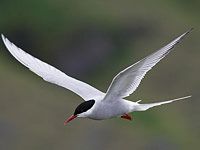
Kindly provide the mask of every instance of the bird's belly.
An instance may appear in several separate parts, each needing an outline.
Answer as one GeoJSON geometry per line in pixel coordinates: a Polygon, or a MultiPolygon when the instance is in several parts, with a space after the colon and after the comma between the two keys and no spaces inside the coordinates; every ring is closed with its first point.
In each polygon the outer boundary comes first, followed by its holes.
{"type": "Polygon", "coordinates": [[[127,109],[121,105],[117,104],[112,104],[112,103],[110,104],[104,104],[100,105],[96,108],[94,109],[92,114],[89,116],[88,117],[88,118],[96,120],[102,120],[111,118],[115,117],[120,116],[127,112],[127,109]]]}
{"type": "Polygon", "coordinates": [[[108,119],[119,116],[121,114],[108,114],[110,115],[106,114],[103,114],[98,112],[98,113],[93,114],[87,117],[94,120],[103,120],[108,119]]]}

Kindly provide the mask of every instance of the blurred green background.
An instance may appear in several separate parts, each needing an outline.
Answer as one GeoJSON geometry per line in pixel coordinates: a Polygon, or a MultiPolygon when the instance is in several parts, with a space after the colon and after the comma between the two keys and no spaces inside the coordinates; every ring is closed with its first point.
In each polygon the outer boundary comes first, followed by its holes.
{"type": "Polygon", "coordinates": [[[135,93],[126,99],[134,101],[141,99],[143,103],[155,102],[188,95],[193,95],[192,99],[162,106],[143,112],[137,112],[133,113],[134,120],[131,122],[117,118],[103,121],[95,121],[87,119],[78,119],[63,127],[63,121],[73,113],[75,107],[83,100],[73,93],[54,85],[47,83],[24,67],[9,54],[1,41],[0,48],[0,150],[54,150],[73,149],[92,150],[113,149],[117,150],[130,149],[153,150],[157,149],[168,150],[184,150],[200,148],[200,108],[199,92],[200,86],[200,57],[199,42],[200,36],[199,32],[200,20],[200,1],[194,0],[187,1],[183,0],[145,0],[141,1],[131,0],[83,0],[13,0],[0,0],[0,32],[21,48],[40,59],[60,69],[69,75],[92,85],[105,92],[113,77],[121,70],[153,52],[193,26],[193,31],[176,47],[174,51],[148,73],[135,93]]]}

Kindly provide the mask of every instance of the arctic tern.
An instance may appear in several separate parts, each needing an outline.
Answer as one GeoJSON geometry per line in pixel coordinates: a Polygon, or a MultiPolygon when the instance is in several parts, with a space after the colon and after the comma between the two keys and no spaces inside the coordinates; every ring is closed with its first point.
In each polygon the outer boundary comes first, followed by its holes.
{"type": "Polygon", "coordinates": [[[21,63],[28,68],[33,72],[44,79],[44,80],[54,84],[56,84],[69,90],[79,95],[84,101],[75,109],[74,114],[64,121],[64,125],[65,125],[72,120],[78,117],[85,117],[96,120],[100,120],[107,119],[115,117],[120,117],[125,119],[132,120],[132,119],[129,113],[136,111],[144,111],[155,106],[157,106],[188,98],[192,96],[187,96],[170,100],[165,101],[146,104],[141,104],[140,101],[134,102],[123,99],[127,97],[135,91],[144,77],[147,72],[169,53],[176,44],[180,42],[181,39],[191,31],[191,29],[176,38],[168,44],[155,52],[132,65],[117,74],[113,79],[106,93],[102,92],[86,83],[73,78],[69,76],[52,66],[32,56],[16,46],[16,45],[12,43],[2,34],[1,34],[3,42],[10,53],[21,63]]]}

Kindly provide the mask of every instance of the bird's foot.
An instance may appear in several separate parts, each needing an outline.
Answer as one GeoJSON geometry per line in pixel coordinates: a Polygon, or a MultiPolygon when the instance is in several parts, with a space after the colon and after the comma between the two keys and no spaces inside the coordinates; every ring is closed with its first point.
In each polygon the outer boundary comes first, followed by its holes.
{"type": "Polygon", "coordinates": [[[121,116],[121,118],[126,119],[131,121],[132,119],[132,118],[129,114],[125,114],[121,116]]]}

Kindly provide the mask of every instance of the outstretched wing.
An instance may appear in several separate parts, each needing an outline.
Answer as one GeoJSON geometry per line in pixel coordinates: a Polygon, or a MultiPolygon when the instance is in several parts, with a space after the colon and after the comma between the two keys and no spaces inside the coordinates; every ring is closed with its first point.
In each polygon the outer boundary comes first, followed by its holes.
{"type": "Polygon", "coordinates": [[[150,55],[141,60],[125,69],[115,76],[109,88],[108,89],[105,97],[104,100],[110,100],[114,99],[127,97],[135,91],[139,85],[141,81],[147,72],[154,66],[169,53],[174,46],[187,34],[191,31],[189,30],[178,37],[167,45],[150,55]]]}
{"type": "Polygon", "coordinates": [[[64,73],[52,66],[36,58],[25,52],[12,43],[6,38],[2,35],[1,34],[4,43],[7,48],[12,55],[21,63],[35,73],[44,79],[44,80],[58,85],[72,91],[77,94],[85,100],[85,101],[98,98],[101,97],[103,98],[105,94],[104,93],[89,85],[85,83],[73,78],[68,76],[64,73]]]}

